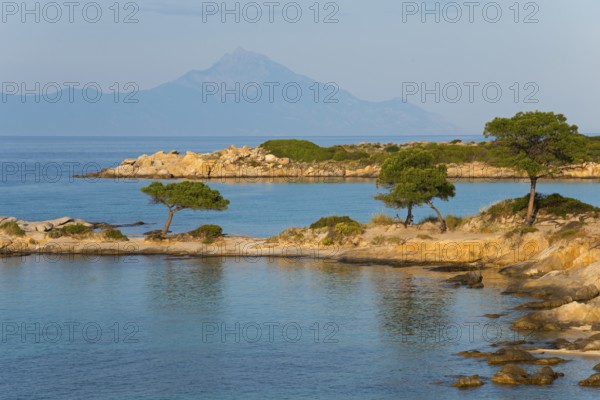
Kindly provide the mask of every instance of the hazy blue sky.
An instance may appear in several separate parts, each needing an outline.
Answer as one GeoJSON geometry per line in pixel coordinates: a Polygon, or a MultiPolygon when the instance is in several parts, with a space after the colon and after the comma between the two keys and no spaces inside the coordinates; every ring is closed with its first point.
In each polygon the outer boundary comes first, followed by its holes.
{"type": "MultiPolygon", "coordinates": [[[[220,13],[203,17],[202,10],[209,2],[182,0],[158,1],[139,1],[138,23],[125,24],[121,21],[135,8],[123,9],[127,1],[120,2],[119,23],[115,23],[110,1],[98,1],[104,13],[99,23],[86,22],[82,15],[84,0],[74,9],[74,23],[69,23],[68,7],[61,6],[62,18],[54,24],[45,21],[56,17],[53,7],[40,11],[40,24],[30,14],[24,24],[20,11],[3,2],[0,23],[0,73],[3,82],[99,82],[105,88],[112,82],[137,82],[141,88],[149,88],[174,79],[193,69],[204,69],[238,46],[264,54],[298,72],[321,81],[333,81],[362,99],[379,101],[402,96],[413,82],[433,88],[455,82],[462,86],[463,95],[456,103],[455,85],[450,84],[438,104],[431,93],[423,104],[420,95],[408,96],[408,100],[430,111],[438,112],[469,133],[481,133],[484,122],[497,115],[511,115],[520,110],[539,109],[563,112],[585,132],[600,132],[600,115],[596,99],[600,89],[600,53],[598,49],[600,4],[597,0],[520,2],[515,13],[515,1],[473,2],[471,8],[462,2],[426,1],[428,8],[440,7],[440,23],[431,14],[423,24],[421,13],[411,6],[422,4],[392,0],[320,2],[319,24],[314,22],[313,0],[296,2],[304,12],[299,23],[290,23],[283,18],[282,9],[289,1],[282,1],[275,6],[274,23],[269,22],[268,8],[260,1],[263,18],[254,24],[246,21],[235,22],[233,15],[223,24],[220,13]],[[504,90],[500,101],[491,103],[495,86],[504,90]],[[469,89],[463,82],[475,82],[473,103],[469,101],[469,89]],[[493,83],[487,101],[481,92],[485,83],[493,83]],[[321,21],[333,11],[338,22],[326,24],[321,21]],[[503,11],[500,21],[493,24],[498,7],[503,11]],[[457,19],[455,4],[459,4],[464,15],[457,19]],[[520,98],[515,102],[515,81],[520,88],[520,98]],[[539,103],[524,103],[528,94],[539,103]]],[[[288,18],[294,18],[294,7],[288,5],[288,18]]],[[[96,11],[91,6],[86,17],[93,18],[96,11]]],[[[249,7],[246,16],[253,19],[255,10],[249,7]]],[[[228,7],[233,8],[236,2],[228,1],[228,7]]],[[[36,2],[26,2],[32,9],[36,2]]]]}

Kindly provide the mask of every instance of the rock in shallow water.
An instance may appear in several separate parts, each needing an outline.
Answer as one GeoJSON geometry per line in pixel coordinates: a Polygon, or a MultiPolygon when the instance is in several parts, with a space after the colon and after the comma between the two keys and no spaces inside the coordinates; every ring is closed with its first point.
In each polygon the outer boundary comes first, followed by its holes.
{"type": "Polygon", "coordinates": [[[600,387],[600,374],[594,374],[588,378],[579,382],[580,387],[581,386],[600,387]]]}
{"type": "Polygon", "coordinates": [[[474,375],[470,377],[463,377],[453,384],[454,387],[461,388],[461,389],[468,388],[478,387],[484,385],[485,383],[480,380],[478,375],[474,375]]]}
{"type": "Polygon", "coordinates": [[[552,368],[546,366],[536,373],[530,376],[525,370],[513,364],[507,364],[497,374],[492,377],[492,381],[499,384],[514,385],[550,385],[559,377],[564,376],[564,374],[555,372],[552,368]]]}
{"type": "Polygon", "coordinates": [[[519,367],[513,364],[507,364],[497,373],[491,378],[492,382],[500,384],[508,384],[512,385],[527,384],[528,382],[529,376],[526,371],[519,367]]]}
{"type": "Polygon", "coordinates": [[[458,275],[454,277],[448,279],[448,282],[453,282],[461,284],[469,287],[470,288],[484,288],[482,281],[483,281],[483,277],[480,271],[472,271],[465,274],[458,275]]]}

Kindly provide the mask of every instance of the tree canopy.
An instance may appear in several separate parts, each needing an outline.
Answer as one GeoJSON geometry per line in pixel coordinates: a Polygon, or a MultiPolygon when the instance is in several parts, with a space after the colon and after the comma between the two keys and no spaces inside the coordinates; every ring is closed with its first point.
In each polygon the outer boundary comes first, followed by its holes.
{"type": "Polygon", "coordinates": [[[510,166],[527,173],[530,178],[539,177],[555,173],[559,167],[578,161],[585,157],[585,137],[578,133],[578,126],[567,124],[567,119],[564,115],[547,112],[534,111],[534,112],[520,112],[510,118],[496,118],[485,125],[484,136],[489,137],[496,137],[495,143],[505,149],[506,156],[497,162],[506,166],[510,166]]]}
{"type": "Polygon", "coordinates": [[[533,215],[537,180],[542,177],[555,174],[561,166],[567,165],[584,159],[586,155],[586,138],[578,133],[578,126],[567,124],[567,119],[564,115],[551,112],[533,111],[535,112],[520,112],[511,118],[496,118],[485,125],[484,136],[489,137],[495,137],[495,144],[503,148],[505,156],[499,159],[496,164],[502,166],[509,166],[525,172],[531,180],[530,199],[527,216],[527,222],[532,224],[534,220],[533,215]]]}
{"type": "Polygon", "coordinates": [[[174,214],[184,209],[205,210],[226,210],[229,204],[229,200],[224,199],[219,191],[210,189],[207,185],[197,182],[186,181],[186,182],[168,184],[164,185],[159,182],[154,182],[140,190],[150,196],[153,202],[162,204],[168,207],[169,211],[169,217],[161,234],[166,235],[174,214]]]}
{"type": "Polygon", "coordinates": [[[433,199],[438,198],[444,201],[455,196],[455,187],[447,178],[447,168],[442,165],[435,165],[432,155],[423,149],[415,148],[401,151],[387,160],[383,165],[377,184],[389,189],[388,193],[377,195],[376,199],[383,201],[386,206],[396,208],[408,208],[408,214],[405,225],[409,224],[412,217],[412,208],[426,204],[435,211],[441,224],[442,232],[446,230],[445,222],[441,214],[433,204],[433,199]]]}

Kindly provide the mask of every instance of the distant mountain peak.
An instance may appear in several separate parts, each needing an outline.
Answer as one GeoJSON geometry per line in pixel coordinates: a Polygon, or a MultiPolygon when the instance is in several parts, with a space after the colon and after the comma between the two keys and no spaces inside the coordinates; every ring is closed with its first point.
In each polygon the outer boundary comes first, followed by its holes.
{"type": "Polygon", "coordinates": [[[307,79],[306,78],[293,72],[292,70],[274,61],[265,55],[247,50],[242,47],[238,47],[232,53],[227,53],[207,70],[194,70],[189,72],[173,83],[184,86],[197,88],[204,82],[230,83],[235,82],[239,82],[243,84],[251,82],[287,82],[307,79]]]}

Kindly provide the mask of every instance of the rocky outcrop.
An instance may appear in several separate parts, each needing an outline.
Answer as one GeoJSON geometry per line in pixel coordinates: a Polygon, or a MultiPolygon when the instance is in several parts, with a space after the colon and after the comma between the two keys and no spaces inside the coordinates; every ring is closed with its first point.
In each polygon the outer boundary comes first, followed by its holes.
{"type": "Polygon", "coordinates": [[[600,387],[600,374],[594,374],[588,378],[579,382],[580,387],[581,386],[596,387],[600,387]]]}
{"type": "Polygon", "coordinates": [[[81,219],[75,219],[68,217],[64,217],[52,220],[32,222],[20,220],[13,217],[0,217],[0,225],[7,222],[16,222],[19,227],[25,232],[49,232],[53,230],[73,225],[83,225],[91,228],[94,225],[81,219]]]}
{"type": "MultiPolygon", "coordinates": [[[[288,158],[279,158],[260,147],[252,148],[245,146],[241,148],[231,147],[212,153],[195,153],[188,150],[184,155],[174,150],[167,153],[163,151],[152,154],[124,160],[119,166],[88,174],[86,177],[119,178],[172,179],[180,178],[187,179],[214,179],[227,178],[231,179],[308,178],[376,178],[380,170],[380,164],[367,164],[363,161],[331,161],[310,163],[293,161],[288,158]]],[[[484,163],[475,162],[471,163],[448,165],[448,176],[453,179],[469,180],[474,179],[520,179],[526,176],[511,169],[493,167],[484,163]]],[[[600,178],[600,164],[588,163],[582,165],[563,168],[556,178],[588,179],[600,178]]]]}
{"type": "Polygon", "coordinates": [[[465,274],[458,275],[448,279],[448,282],[452,282],[469,287],[470,288],[480,289],[484,287],[483,282],[483,277],[480,271],[471,271],[465,274]]]}
{"type": "Polygon", "coordinates": [[[457,353],[459,355],[471,358],[481,358],[487,360],[488,364],[493,365],[500,365],[521,363],[539,365],[557,365],[567,361],[558,357],[540,358],[536,357],[524,349],[518,346],[510,346],[499,349],[495,352],[487,353],[474,350],[457,353]]]}
{"type": "Polygon", "coordinates": [[[293,162],[288,158],[279,158],[259,147],[255,148],[233,146],[217,152],[201,154],[188,151],[184,154],[174,151],[168,153],[160,152],[150,155],[143,155],[137,158],[124,160],[118,167],[103,170],[98,173],[89,174],[88,177],[115,178],[133,178],[166,179],[178,178],[191,179],[236,178],[252,179],[257,178],[280,178],[357,177],[376,178],[379,172],[379,166],[363,165],[359,162],[335,162],[305,163],[293,162]]]}
{"type": "Polygon", "coordinates": [[[512,385],[550,385],[559,377],[564,376],[564,374],[556,372],[549,367],[544,367],[533,375],[529,375],[525,370],[513,364],[507,364],[497,373],[491,378],[492,382],[499,384],[512,385]]]}

